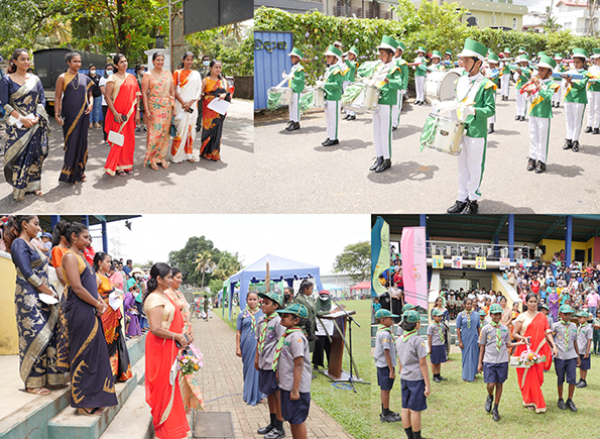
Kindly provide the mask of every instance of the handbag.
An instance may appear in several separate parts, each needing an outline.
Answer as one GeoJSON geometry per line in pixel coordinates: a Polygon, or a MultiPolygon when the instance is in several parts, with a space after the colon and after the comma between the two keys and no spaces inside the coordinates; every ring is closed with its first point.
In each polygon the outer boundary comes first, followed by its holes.
{"type": "Polygon", "coordinates": [[[177,131],[174,123],[175,117],[173,116],[172,118],[170,130],[170,136],[172,137],[176,137],[177,133],[177,131]]]}

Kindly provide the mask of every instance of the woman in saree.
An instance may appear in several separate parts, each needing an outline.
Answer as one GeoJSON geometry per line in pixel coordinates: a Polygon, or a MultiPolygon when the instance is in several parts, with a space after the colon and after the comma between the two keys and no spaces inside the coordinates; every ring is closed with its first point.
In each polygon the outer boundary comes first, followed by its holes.
{"type": "Polygon", "coordinates": [[[193,336],[184,333],[184,323],[182,315],[179,309],[165,292],[171,287],[172,280],[171,267],[165,263],[157,263],[152,266],[148,283],[148,292],[144,300],[144,310],[149,320],[150,330],[146,337],[145,385],[146,393],[146,402],[150,405],[155,433],[158,439],[175,439],[184,438],[190,430],[181,394],[180,386],[177,379],[170,383],[170,370],[180,351],[193,341],[193,336]]]}
{"type": "Polygon", "coordinates": [[[459,343],[459,346],[462,351],[462,377],[463,381],[474,382],[476,379],[479,351],[478,342],[481,329],[479,315],[473,311],[473,300],[467,297],[464,301],[464,311],[457,316],[456,323],[456,332],[459,343]]]}
{"type": "Polygon", "coordinates": [[[64,57],[68,67],[67,72],[61,74],[57,80],[55,88],[55,120],[63,127],[64,141],[64,164],[59,177],[59,181],[74,184],[86,181],[85,170],[88,157],[88,141],[89,113],[93,110],[94,100],[92,94],[94,83],[90,77],[79,73],[81,65],[81,56],[75,52],[70,52],[64,57]]]}
{"type": "Polygon", "coordinates": [[[144,117],[147,128],[147,150],[144,165],[148,165],[154,170],[158,170],[158,163],[165,169],[169,168],[166,158],[169,148],[171,119],[172,109],[174,102],[174,88],[172,76],[169,71],[163,70],[164,62],[164,54],[154,53],[152,57],[154,68],[144,74],[142,81],[142,91],[143,103],[145,110],[144,117]]]}
{"type": "Polygon", "coordinates": [[[202,84],[203,105],[202,112],[203,119],[202,142],[200,150],[200,155],[205,159],[215,161],[220,160],[220,155],[221,139],[225,115],[222,115],[207,107],[213,99],[231,101],[231,95],[228,91],[228,85],[226,79],[221,76],[222,65],[220,61],[214,60],[210,64],[210,75],[203,79],[202,84]]]}
{"type": "MultiPolygon", "coordinates": [[[[106,340],[112,373],[114,381],[126,381],[132,377],[131,366],[125,339],[121,329],[121,323],[122,315],[120,309],[114,310],[112,307],[108,306],[106,312],[101,315],[104,334],[106,340]]],[[[107,274],[111,266],[111,257],[107,254],[101,251],[95,254],[94,261],[94,269],[96,273],[98,289],[101,299],[108,305],[110,294],[116,291],[109,279],[107,274]]]]}
{"type": "Polygon", "coordinates": [[[186,159],[191,163],[195,163],[195,158],[193,150],[193,145],[196,135],[196,131],[195,127],[198,116],[198,106],[197,102],[200,100],[202,91],[202,80],[199,72],[192,69],[194,55],[190,52],[186,52],[183,57],[183,68],[173,73],[173,79],[175,86],[175,114],[174,122],[176,130],[176,135],[172,143],[169,155],[169,159],[175,163],[180,163],[186,159]]]}
{"type": "Polygon", "coordinates": [[[104,169],[106,173],[112,176],[116,174],[122,176],[132,172],[135,147],[135,131],[136,125],[140,120],[140,91],[135,76],[126,72],[128,65],[127,60],[123,54],[116,54],[113,59],[117,71],[107,79],[105,89],[105,98],[108,108],[105,123],[105,131],[108,135],[112,131],[122,134],[124,138],[122,146],[109,141],[110,151],[104,169]]]}
{"type": "Polygon", "coordinates": [[[10,252],[17,274],[15,296],[15,303],[19,341],[20,377],[24,383],[27,392],[37,395],[49,395],[48,387],[59,387],[65,385],[68,380],[64,369],[58,365],[58,338],[60,328],[58,322],[58,305],[49,305],[42,301],[40,297],[57,298],[57,294],[48,286],[48,260],[40,250],[30,243],[40,230],[38,216],[32,215],[13,216],[8,219],[4,240],[7,248],[10,252]]]}
{"type": "Polygon", "coordinates": [[[45,108],[45,97],[43,87],[38,77],[26,71],[30,68],[29,55],[25,49],[16,49],[12,55],[7,73],[0,80],[0,100],[7,115],[12,117],[8,122],[6,132],[7,138],[4,157],[4,172],[5,178],[13,187],[13,196],[15,200],[22,201],[27,193],[33,193],[38,196],[42,196],[41,183],[42,165],[48,153],[48,141],[49,123],[45,108]]]}
{"type": "Polygon", "coordinates": [[[105,412],[103,408],[118,405],[106,340],[105,341],[101,317],[107,310],[107,305],[98,295],[96,274],[83,255],[83,251],[90,242],[90,235],[87,227],[79,223],[74,223],[69,226],[66,234],[69,250],[63,255],[62,262],[63,273],[67,283],[64,293],[66,299],[65,316],[69,332],[69,356],[71,375],[70,403],[80,414],[98,416],[105,412]]]}
{"type": "Polygon", "coordinates": [[[536,411],[536,413],[542,413],[546,411],[546,405],[541,388],[544,380],[544,371],[549,371],[552,363],[552,350],[556,349],[546,315],[538,311],[538,296],[534,293],[529,293],[526,297],[526,304],[527,310],[518,316],[514,321],[513,337],[518,341],[523,341],[527,344],[516,347],[515,356],[519,356],[528,349],[546,357],[544,362],[533,365],[529,368],[517,368],[518,383],[522,394],[523,406],[536,411]]]}
{"type": "Polygon", "coordinates": [[[263,315],[262,311],[259,306],[258,294],[253,291],[248,293],[246,300],[247,304],[246,309],[239,314],[237,320],[236,345],[236,355],[242,358],[243,364],[243,375],[244,379],[243,400],[248,404],[254,406],[263,400],[264,396],[259,390],[258,383],[259,376],[258,371],[254,368],[257,341],[255,337],[257,328],[257,322],[263,315]]]}
{"type": "MultiPolygon", "coordinates": [[[[190,305],[183,294],[178,290],[181,284],[183,279],[180,268],[172,267],[172,280],[171,287],[164,292],[180,310],[184,323],[183,332],[190,338],[193,334],[191,319],[190,305]]],[[[179,381],[182,398],[186,412],[192,409],[204,408],[204,400],[197,381],[193,374],[189,374],[182,376],[180,375],[179,381]]]]}
{"type": "Polygon", "coordinates": [[[142,335],[139,319],[139,314],[133,291],[127,291],[124,295],[124,302],[123,304],[126,317],[127,316],[129,323],[127,326],[127,337],[138,337],[142,335]]]}

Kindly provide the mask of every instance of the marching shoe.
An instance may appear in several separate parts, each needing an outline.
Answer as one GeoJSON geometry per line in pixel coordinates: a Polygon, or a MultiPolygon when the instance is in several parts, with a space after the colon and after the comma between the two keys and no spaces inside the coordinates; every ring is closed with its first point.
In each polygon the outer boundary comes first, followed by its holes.
{"type": "Polygon", "coordinates": [[[534,170],[536,165],[536,161],[534,159],[530,158],[529,157],[527,167],[527,171],[532,171],[534,170]]]}
{"type": "Polygon", "coordinates": [[[552,109],[553,108],[555,107],[555,103],[553,101],[551,104],[552,109]]]}
{"type": "Polygon", "coordinates": [[[328,137],[323,143],[322,141],[322,145],[325,146],[327,146],[324,144],[327,144],[330,140],[328,137]]]}
{"type": "Polygon", "coordinates": [[[462,212],[468,203],[468,199],[467,201],[459,201],[457,200],[454,205],[447,209],[447,213],[454,214],[456,214],[462,212]]]}
{"type": "Polygon", "coordinates": [[[383,161],[383,157],[381,156],[379,157],[377,157],[374,163],[369,169],[370,171],[374,171],[380,166],[383,161]]]}
{"type": "Polygon", "coordinates": [[[520,117],[518,114],[515,118],[515,121],[520,121],[520,117]]]}
{"type": "Polygon", "coordinates": [[[486,399],[484,409],[485,407],[486,412],[490,413],[492,409],[493,397],[490,395],[488,395],[486,399]]]}
{"type": "Polygon", "coordinates": [[[558,108],[556,109],[560,108],[560,104],[558,103],[556,103],[555,108],[558,108]]]}
{"type": "Polygon", "coordinates": [[[350,116],[350,114],[346,114],[343,118],[343,120],[347,120],[350,116]]]}
{"type": "Polygon", "coordinates": [[[580,145],[578,141],[574,141],[572,145],[572,148],[574,152],[578,152],[579,150],[580,145]]]}
{"type": "Polygon", "coordinates": [[[284,438],[286,435],[284,429],[275,427],[270,432],[265,435],[265,439],[277,439],[284,438]]]}
{"type": "Polygon", "coordinates": [[[567,408],[563,399],[559,399],[557,404],[559,409],[564,410],[568,409],[567,408]]]}
{"type": "Polygon", "coordinates": [[[493,418],[493,420],[497,422],[501,419],[497,409],[494,408],[492,412],[493,418]]]}
{"type": "Polygon", "coordinates": [[[600,134],[600,128],[595,128],[593,132],[593,134],[600,134]]]}
{"type": "Polygon", "coordinates": [[[260,428],[257,432],[260,435],[264,435],[276,428],[276,427],[271,424],[270,424],[265,427],[260,428]]]}
{"type": "Polygon", "coordinates": [[[568,139],[566,139],[566,141],[565,145],[563,145],[562,149],[564,150],[571,149],[573,147],[573,143],[572,140],[568,139]]]}
{"type": "Polygon", "coordinates": [[[391,159],[384,159],[382,163],[375,169],[375,172],[378,173],[383,172],[391,167],[391,159]]]}
{"type": "Polygon", "coordinates": [[[591,126],[587,126],[584,132],[586,133],[590,133],[592,132],[592,128],[591,126]]]}
{"type": "Polygon", "coordinates": [[[286,129],[291,125],[294,123],[291,119],[290,122],[289,120],[286,126],[286,129]]]}
{"type": "Polygon", "coordinates": [[[494,125],[495,124],[491,123],[490,122],[488,130],[488,134],[494,133],[494,125]]]}
{"type": "Polygon", "coordinates": [[[538,160],[537,163],[535,170],[535,173],[539,174],[545,172],[546,168],[546,164],[538,160]]]}
{"type": "Polygon", "coordinates": [[[292,122],[292,124],[288,125],[289,126],[285,129],[288,131],[292,131],[300,129],[300,125],[299,122],[292,122]]]}
{"type": "Polygon", "coordinates": [[[466,215],[470,215],[477,214],[478,212],[478,206],[477,201],[469,201],[461,213],[462,214],[466,215]]]}
{"type": "Polygon", "coordinates": [[[392,127],[392,131],[398,130],[397,129],[398,127],[392,127]]]}
{"type": "Polygon", "coordinates": [[[355,120],[356,118],[356,116],[354,115],[349,115],[347,119],[348,120],[355,120]]]}
{"type": "Polygon", "coordinates": [[[521,116],[521,121],[526,121],[526,120],[525,116],[521,116]]]}
{"type": "Polygon", "coordinates": [[[573,412],[577,412],[577,409],[574,403],[571,399],[568,399],[566,403],[567,408],[573,412]]]}
{"type": "Polygon", "coordinates": [[[328,141],[323,144],[323,146],[328,147],[328,146],[337,145],[339,144],[339,140],[338,139],[332,140],[329,139],[328,141]]]}

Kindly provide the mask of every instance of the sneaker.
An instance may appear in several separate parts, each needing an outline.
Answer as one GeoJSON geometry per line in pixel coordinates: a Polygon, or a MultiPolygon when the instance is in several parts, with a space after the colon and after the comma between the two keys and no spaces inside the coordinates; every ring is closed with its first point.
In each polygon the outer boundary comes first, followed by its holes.
{"type": "Polygon", "coordinates": [[[484,407],[487,413],[491,412],[492,408],[493,398],[491,395],[488,395],[486,399],[484,407]]]}
{"type": "Polygon", "coordinates": [[[276,427],[264,436],[265,439],[277,439],[284,438],[286,435],[284,429],[280,429],[276,427]]]}
{"type": "Polygon", "coordinates": [[[257,433],[260,435],[264,435],[276,428],[276,427],[271,424],[269,424],[265,427],[263,427],[257,430],[257,433]]]}
{"type": "Polygon", "coordinates": [[[558,408],[562,410],[566,410],[567,408],[563,399],[559,399],[557,404],[558,408]]]}
{"type": "Polygon", "coordinates": [[[573,412],[577,412],[578,411],[574,403],[571,399],[568,399],[566,404],[567,408],[573,412]]]}
{"type": "Polygon", "coordinates": [[[386,423],[386,422],[389,423],[397,422],[401,421],[401,420],[400,416],[395,413],[390,413],[387,415],[380,414],[380,421],[386,423]]]}

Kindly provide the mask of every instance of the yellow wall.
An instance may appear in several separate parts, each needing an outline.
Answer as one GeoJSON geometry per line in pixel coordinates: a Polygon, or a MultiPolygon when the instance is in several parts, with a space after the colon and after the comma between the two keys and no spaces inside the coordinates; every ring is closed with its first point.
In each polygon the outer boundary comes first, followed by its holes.
{"type": "MultiPolygon", "coordinates": [[[[456,0],[456,3],[468,10],[472,16],[476,17],[479,25],[482,28],[493,26],[505,26],[513,29],[513,19],[517,18],[516,26],[513,30],[522,31],[522,27],[523,21],[522,17],[528,13],[528,7],[506,3],[484,1],[478,0],[456,0]]],[[[460,20],[465,23],[469,16],[463,15],[460,20]]]]}
{"type": "MultiPolygon", "coordinates": [[[[551,260],[555,252],[559,252],[565,248],[566,244],[564,240],[556,240],[544,239],[538,244],[546,246],[546,253],[541,257],[545,260],[551,260]]],[[[571,244],[571,260],[573,260],[575,254],[575,250],[584,250],[586,251],[584,260],[587,261],[587,252],[588,248],[593,248],[593,238],[586,242],[577,242],[573,241],[571,244]]]]}
{"type": "Polygon", "coordinates": [[[14,302],[16,282],[16,271],[8,253],[0,252],[0,323],[0,355],[15,355],[19,353],[18,346],[18,337],[15,312],[15,306],[14,302]]]}
{"type": "Polygon", "coordinates": [[[502,274],[499,272],[494,272],[492,276],[492,289],[497,292],[498,291],[502,292],[502,295],[506,298],[507,302],[507,305],[511,310],[513,305],[513,300],[501,283],[498,279],[502,277],[502,274]]]}

